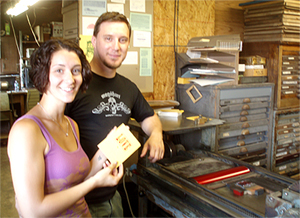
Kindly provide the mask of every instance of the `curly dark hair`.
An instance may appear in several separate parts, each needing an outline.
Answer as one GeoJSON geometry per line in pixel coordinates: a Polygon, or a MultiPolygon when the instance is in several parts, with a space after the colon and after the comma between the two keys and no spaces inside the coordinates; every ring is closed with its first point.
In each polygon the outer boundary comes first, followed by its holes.
{"type": "Polygon", "coordinates": [[[52,57],[53,53],[63,49],[75,52],[78,56],[81,62],[82,68],[82,77],[83,81],[80,87],[81,92],[85,92],[86,91],[91,80],[92,76],[91,68],[82,49],[78,45],[78,44],[74,42],[69,40],[52,39],[45,42],[31,55],[30,60],[32,70],[30,71],[29,76],[33,83],[36,89],[38,89],[41,93],[45,93],[49,82],[49,76],[52,57]]]}
{"type": "Polygon", "coordinates": [[[95,24],[95,25],[93,34],[96,38],[98,33],[99,32],[101,23],[106,22],[123,22],[127,25],[129,32],[129,39],[131,36],[131,26],[125,15],[121,14],[117,12],[105,12],[107,13],[103,13],[98,19],[95,24]]]}

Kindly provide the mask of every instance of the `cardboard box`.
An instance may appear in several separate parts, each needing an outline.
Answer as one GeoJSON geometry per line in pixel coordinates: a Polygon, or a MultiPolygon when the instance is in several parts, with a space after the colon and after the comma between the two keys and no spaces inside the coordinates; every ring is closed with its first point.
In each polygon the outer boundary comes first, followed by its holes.
{"type": "Polygon", "coordinates": [[[35,34],[38,40],[38,41],[43,42],[44,42],[50,39],[51,28],[49,27],[43,26],[37,25],[39,26],[35,26],[34,29],[35,34]]]}
{"type": "Polygon", "coordinates": [[[54,37],[63,37],[63,23],[61,22],[51,22],[52,33],[51,36],[54,37]]]}
{"type": "Polygon", "coordinates": [[[244,76],[245,77],[261,76],[267,76],[267,69],[245,69],[244,76]]]}
{"type": "Polygon", "coordinates": [[[241,64],[252,65],[256,65],[260,64],[261,65],[265,65],[266,63],[266,58],[256,55],[256,56],[243,57],[239,57],[239,63],[241,64]]]}

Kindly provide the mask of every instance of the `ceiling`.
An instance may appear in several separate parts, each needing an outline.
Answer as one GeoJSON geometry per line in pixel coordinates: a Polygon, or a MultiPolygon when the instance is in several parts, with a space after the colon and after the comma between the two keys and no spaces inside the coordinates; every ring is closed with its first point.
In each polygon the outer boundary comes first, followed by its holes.
{"type": "MultiPolygon", "coordinates": [[[[16,33],[18,36],[19,31],[22,31],[23,35],[27,35],[32,36],[26,15],[26,12],[31,24],[33,27],[39,25],[48,24],[53,21],[62,22],[62,13],[61,15],[62,0],[41,0],[29,8],[29,10],[15,17],[12,17],[12,22],[16,33]]],[[[1,30],[4,29],[4,22],[10,22],[10,17],[5,13],[9,8],[14,6],[17,1],[15,0],[1,0],[1,30]]]]}

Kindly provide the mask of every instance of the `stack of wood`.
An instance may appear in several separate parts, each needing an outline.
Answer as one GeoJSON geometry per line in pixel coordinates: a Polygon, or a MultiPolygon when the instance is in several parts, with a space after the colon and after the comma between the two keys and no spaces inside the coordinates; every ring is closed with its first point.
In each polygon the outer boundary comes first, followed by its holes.
{"type": "Polygon", "coordinates": [[[289,42],[300,42],[300,0],[279,0],[273,1],[259,0],[254,1],[241,4],[240,5],[245,9],[244,14],[244,42],[270,41],[289,42]]]}

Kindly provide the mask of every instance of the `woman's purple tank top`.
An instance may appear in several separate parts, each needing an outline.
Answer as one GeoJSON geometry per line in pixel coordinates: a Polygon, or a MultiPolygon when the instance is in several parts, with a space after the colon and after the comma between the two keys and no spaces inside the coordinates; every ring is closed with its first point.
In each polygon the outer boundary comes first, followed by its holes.
{"type": "MultiPolygon", "coordinates": [[[[71,124],[72,130],[75,136],[76,142],[78,147],[76,151],[70,152],[66,151],[59,146],[50,134],[46,128],[40,120],[36,117],[32,115],[23,115],[20,119],[28,118],[33,120],[37,123],[41,130],[49,146],[49,152],[44,156],[45,162],[45,188],[44,186],[45,195],[48,194],[58,192],[69,188],[82,182],[89,172],[90,167],[90,163],[88,158],[81,146],[76,133],[74,124],[72,120],[68,117],[67,117],[71,124]]],[[[74,205],[66,211],[58,216],[63,216],[74,217],[87,217],[91,216],[89,212],[87,204],[83,197],[74,205]]]]}

